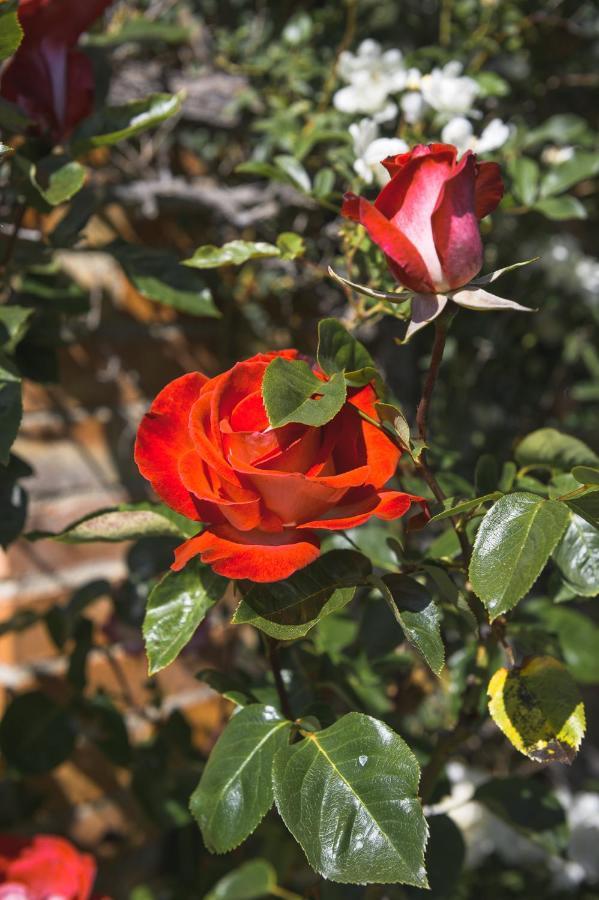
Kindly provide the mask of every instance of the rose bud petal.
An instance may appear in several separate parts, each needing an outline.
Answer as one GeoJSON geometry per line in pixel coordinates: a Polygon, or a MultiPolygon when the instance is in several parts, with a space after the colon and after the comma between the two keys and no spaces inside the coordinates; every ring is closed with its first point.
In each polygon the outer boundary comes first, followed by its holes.
{"type": "Polygon", "coordinates": [[[69,900],[90,900],[96,873],[95,861],[90,855],[81,853],[66,839],[50,835],[39,835],[29,838],[22,838],[11,835],[0,835],[0,899],[4,896],[2,888],[14,888],[14,893],[7,896],[22,897],[26,900],[39,900],[55,896],[69,900]]]}
{"type": "Polygon", "coordinates": [[[482,246],[478,221],[495,209],[503,195],[503,186],[498,165],[494,163],[478,163],[474,154],[468,150],[458,162],[456,147],[445,144],[419,145],[409,152],[382,161],[392,179],[382,190],[373,204],[352,194],[346,194],[341,212],[344,216],[362,224],[371,238],[385,253],[390,270],[400,284],[418,293],[438,294],[464,286],[479,272],[482,265],[482,246]]]}
{"type": "Polygon", "coordinates": [[[209,380],[199,373],[184,375],[162,389],[139,427],[135,451],[136,465],[163,501],[182,514],[205,524],[203,532],[177,548],[173,569],[181,569],[191,557],[198,555],[218,573],[231,578],[264,582],[281,581],[319,556],[318,530],[337,530],[359,526],[373,516],[387,520],[403,516],[414,502],[427,507],[423,498],[384,488],[394,474],[401,452],[384,432],[360,416],[360,410],[380,422],[375,403],[378,399],[373,384],[349,389],[346,403],[332,420],[319,428],[295,423],[272,429],[263,404],[261,389],[265,371],[274,357],[299,358],[296,350],[258,355],[209,380]]]}
{"type": "Polygon", "coordinates": [[[87,56],[74,48],[80,36],[102,13],[113,0],[19,0],[18,15],[24,34],[22,42],[3,72],[0,82],[0,95],[19,106],[34,123],[39,132],[59,142],[70,134],[77,123],[92,112],[94,93],[94,82],[92,66],[87,56]]]}

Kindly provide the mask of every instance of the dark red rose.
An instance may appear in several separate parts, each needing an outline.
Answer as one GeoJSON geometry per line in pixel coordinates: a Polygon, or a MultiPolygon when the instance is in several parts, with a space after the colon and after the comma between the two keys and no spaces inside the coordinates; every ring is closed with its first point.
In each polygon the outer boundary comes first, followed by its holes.
{"type": "Polygon", "coordinates": [[[113,0],[20,0],[18,14],[24,33],[22,43],[4,70],[0,82],[0,95],[19,106],[35,123],[39,131],[58,142],[68,136],[78,122],[91,113],[94,96],[94,82],[91,62],[85,54],[75,49],[79,37],[102,13],[113,0]]]}

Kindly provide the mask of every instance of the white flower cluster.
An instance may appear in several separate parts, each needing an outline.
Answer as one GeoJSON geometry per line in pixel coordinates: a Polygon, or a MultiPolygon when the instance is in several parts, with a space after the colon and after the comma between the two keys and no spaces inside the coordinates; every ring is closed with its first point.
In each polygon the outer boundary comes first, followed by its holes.
{"type": "Polygon", "coordinates": [[[351,115],[358,114],[369,117],[349,126],[355,154],[354,169],[366,183],[377,182],[382,185],[390,178],[379,162],[384,156],[405,152],[408,146],[401,139],[380,137],[379,126],[396,118],[400,108],[403,120],[412,125],[419,122],[432,110],[439,125],[443,125],[441,140],[455,145],[461,153],[469,149],[482,153],[499,149],[510,137],[510,127],[499,119],[492,120],[477,138],[468,117],[480,118],[481,113],[473,108],[479,94],[479,83],[463,73],[461,63],[453,61],[426,74],[405,65],[403,55],[399,49],[383,50],[378,42],[369,39],[361,42],[355,54],[345,50],[339,57],[338,74],[346,84],[334,94],[333,103],[338,110],[351,115]]]}

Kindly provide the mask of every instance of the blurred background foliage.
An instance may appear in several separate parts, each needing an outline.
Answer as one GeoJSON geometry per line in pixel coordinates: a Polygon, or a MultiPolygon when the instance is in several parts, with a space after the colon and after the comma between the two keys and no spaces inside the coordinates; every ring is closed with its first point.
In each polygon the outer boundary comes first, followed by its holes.
{"type": "MultiPolygon", "coordinates": [[[[502,207],[483,226],[487,271],[538,255],[539,261],[505,276],[500,292],[538,311],[529,315],[460,313],[454,322],[431,416],[431,458],[452,492],[470,494],[475,472],[510,459],[516,438],[545,425],[575,434],[598,450],[599,355],[598,146],[599,19],[593,2],[500,0],[346,0],[342,2],[118,1],[82,41],[96,71],[98,109],[162,92],[181,95],[180,109],[155,127],[112,146],[85,147],[76,157],[86,167],[85,184],[66,202],[51,203],[24,177],[16,126],[3,118],[3,140],[16,151],[3,157],[2,223],[20,222],[19,234],[1,238],[8,302],[29,311],[18,321],[0,316],[8,385],[16,368],[27,385],[47,384],[55,410],[68,419],[77,403],[96,416],[104,409],[109,455],[128,500],[143,500],[147,491],[132,464],[132,443],[138,419],[150,398],[172,377],[197,367],[211,375],[260,350],[291,346],[314,353],[318,318],[336,315],[367,345],[411,420],[433,338],[426,328],[400,350],[406,319],[403,305],[377,305],[330,280],[328,266],[363,284],[390,291],[392,282],[379,252],[337,213],[345,190],[375,194],[380,175],[367,151],[373,140],[432,142],[452,134],[503,166],[507,191],[502,207]],[[231,241],[265,242],[281,249],[261,257],[250,245],[241,264],[224,265],[215,249],[231,241]],[[381,88],[374,99],[354,75],[361,67],[381,88]],[[381,54],[399,49],[386,70],[381,54]]],[[[169,565],[171,545],[148,537],[127,550],[125,578],[89,581],[40,611],[18,607],[0,627],[6,637],[43,624],[66,668],[31,666],[37,682],[23,695],[9,682],[0,742],[5,762],[0,785],[0,820],[4,829],[61,828],[75,833],[83,812],[76,802],[56,803],[55,769],[93,752],[100,795],[113,794],[136,826],[126,829],[108,816],[87,841],[100,860],[101,886],[116,898],[175,900],[200,897],[245,860],[274,860],[280,883],[310,898],[412,898],[422,893],[412,888],[357,888],[318,882],[272,812],[244,847],[223,859],[207,854],[186,803],[231,704],[223,703],[202,726],[171,705],[157,681],[130,687],[122,663],[141,654],[140,628],[149,589],[169,565]],[[88,658],[99,651],[116,673],[112,691],[89,686],[88,658]],[[100,629],[88,611],[101,597],[109,604],[100,629]]],[[[521,638],[563,654],[587,693],[590,737],[572,769],[542,770],[520,761],[490,723],[471,737],[437,797],[452,814],[435,816],[429,859],[433,898],[599,897],[596,848],[599,835],[597,728],[597,629],[593,601],[572,595],[553,620],[537,596],[521,638]],[[474,792],[492,775],[497,788],[473,803],[474,792]],[[513,798],[499,780],[527,776],[527,782],[513,785],[513,798]]],[[[461,621],[445,609],[446,637],[456,683],[441,686],[410,652],[397,653],[385,606],[364,601],[328,619],[292,650],[299,693],[345,707],[335,685],[349,683],[353,706],[387,719],[425,757],[435,732],[452,724],[456,694],[476,665],[461,621]]],[[[208,667],[233,675],[204,677],[226,698],[250,680],[262,702],[274,693],[253,636],[227,626],[226,608],[201,627],[186,656],[189,672],[208,667]]],[[[11,544],[25,528],[30,461],[22,440],[1,476],[3,545],[11,544]]],[[[227,885],[210,897],[287,896],[258,868],[255,894],[227,885]]],[[[381,525],[368,525],[352,536],[362,545],[387,554],[381,525]]],[[[540,588],[547,596],[559,589],[550,582],[540,588]]]]}

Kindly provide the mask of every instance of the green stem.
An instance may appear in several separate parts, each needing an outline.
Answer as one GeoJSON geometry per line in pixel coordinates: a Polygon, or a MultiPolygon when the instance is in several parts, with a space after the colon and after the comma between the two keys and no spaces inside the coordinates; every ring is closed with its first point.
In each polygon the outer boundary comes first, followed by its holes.
{"type": "Polygon", "coordinates": [[[279,699],[281,711],[285,717],[291,721],[295,721],[292,711],[290,701],[282,674],[279,652],[279,645],[277,641],[271,637],[267,637],[267,646],[270,665],[279,699]]]}

